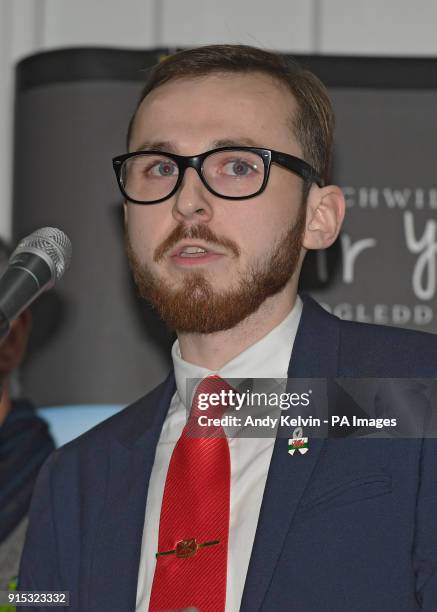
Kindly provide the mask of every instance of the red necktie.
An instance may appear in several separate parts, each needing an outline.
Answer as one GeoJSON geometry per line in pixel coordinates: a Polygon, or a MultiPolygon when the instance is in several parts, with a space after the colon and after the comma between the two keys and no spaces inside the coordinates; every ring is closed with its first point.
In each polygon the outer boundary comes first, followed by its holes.
{"type": "Polygon", "coordinates": [[[230,495],[230,459],[228,441],[221,426],[209,427],[199,426],[197,418],[201,415],[208,418],[222,416],[226,406],[210,406],[205,410],[200,410],[199,405],[200,394],[219,393],[232,388],[219,376],[211,376],[201,381],[194,396],[190,417],[173,451],[168,470],[161,509],[157,560],[150,599],[149,612],[175,610],[192,607],[202,612],[225,612],[230,495]]]}

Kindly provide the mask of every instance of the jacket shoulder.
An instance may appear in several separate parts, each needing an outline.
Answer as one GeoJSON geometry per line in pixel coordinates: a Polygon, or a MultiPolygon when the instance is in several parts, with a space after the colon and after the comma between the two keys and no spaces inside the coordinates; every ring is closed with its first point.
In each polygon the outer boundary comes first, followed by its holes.
{"type": "Polygon", "coordinates": [[[106,419],[70,442],[58,449],[57,453],[66,454],[70,452],[77,453],[92,448],[96,453],[103,446],[107,445],[108,441],[116,437],[122,441],[134,437],[148,427],[152,426],[155,420],[160,416],[156,407],[168,398],[165,408],[165,412],[169,404],[174,391],[173,372],[170,372],[166,379],[149,392],[117,413],[106,419]]]}
{"type": "Polygon", "coordinates": [[[418,331],[379,325],[339,320],[341,343],[341,355],[344,369],[348,370],[350,364],[354,364],[358,360],[369,370],[375,371],[377,376],[395,376],[437,377],[437,335],[418,331]]]}
{"type": "Polygon", "coordinates": [[[416,378],[437,378],[437,335],[418,331],[381,325],[354,322],[341,319],[329,313],[315,300],[305,292],[301,296],[304,303],[301,324],[302,330],[300,347],[303,352],[308,352],[308,345],[313,352],[312,360],[317,360],[322,364],[317,371],[325,371],[323,365],[327,355],[336,360],[336,375],[347,377],[416,378]]]}

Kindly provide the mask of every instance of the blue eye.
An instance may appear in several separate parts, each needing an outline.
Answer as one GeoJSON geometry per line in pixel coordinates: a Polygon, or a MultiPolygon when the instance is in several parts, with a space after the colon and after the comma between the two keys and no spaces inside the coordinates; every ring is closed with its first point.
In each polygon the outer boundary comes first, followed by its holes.
{"type": "Polygon", "coordinates": [[[226,162],[223,166],[224,173],[233,176],[244,177],[249,175],[253,172],[257,170],[257,166],[240,159],[237,159],[226,162]]]}
{"type": "Polygon", "coordinates": [[[176,164],[170,161],[166,160],[167,161],[162,161],[156,164],[151,170],[153,174],[158,173],[159,176],[164,177],[171,177],[177,174],[178,169],[176,164]]]}

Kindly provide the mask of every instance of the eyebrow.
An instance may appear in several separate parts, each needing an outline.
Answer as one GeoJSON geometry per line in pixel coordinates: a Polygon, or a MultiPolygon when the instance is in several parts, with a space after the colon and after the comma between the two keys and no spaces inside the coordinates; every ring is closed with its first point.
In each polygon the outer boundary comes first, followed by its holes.
{"type": "MultiPolygon", "coordinates": [[[[144,141],[136,151],[158,150],[157,151],[177,153],[179,148],[176,142],[172,141],[144,141]]],[[[230,146],[233,147],[245,146],[256,147],[260,147],[260,145],[250,138],[244,137],[239,138],[228,138],[216,140],[211,142],[211,149],[230,146]]]]}

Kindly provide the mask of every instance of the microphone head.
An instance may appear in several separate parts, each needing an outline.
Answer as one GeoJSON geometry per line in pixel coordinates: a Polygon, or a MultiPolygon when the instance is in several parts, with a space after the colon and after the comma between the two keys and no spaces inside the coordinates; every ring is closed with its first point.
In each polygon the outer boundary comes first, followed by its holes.
{"type": "Polygon", "coordinates": [[[37,230],[20,241],[10,258],[10,264],[13,264],[14,257],[22,253],[33,253],[44,259],[52,271],[53,282],[59,280],[70,265],[72,250],[71,242],[67,235],[59,229],[50,227],[45,227],[37,230]]]}

